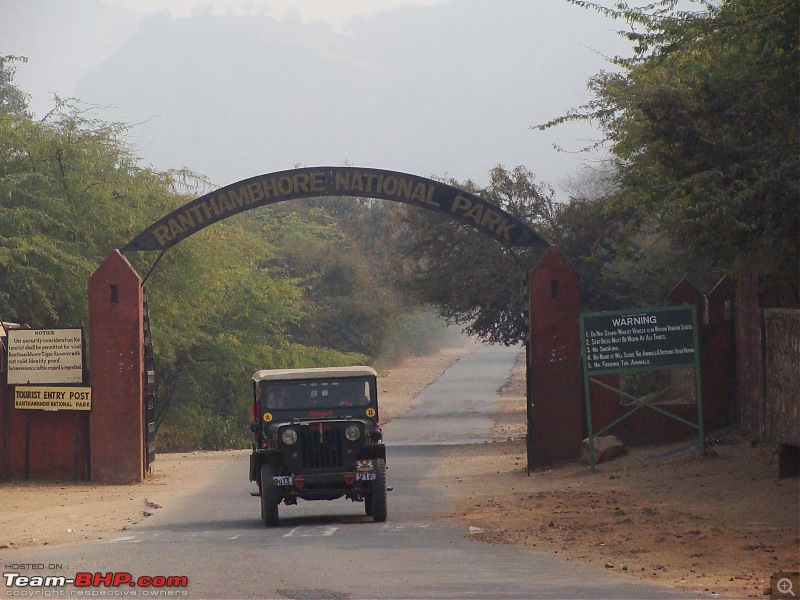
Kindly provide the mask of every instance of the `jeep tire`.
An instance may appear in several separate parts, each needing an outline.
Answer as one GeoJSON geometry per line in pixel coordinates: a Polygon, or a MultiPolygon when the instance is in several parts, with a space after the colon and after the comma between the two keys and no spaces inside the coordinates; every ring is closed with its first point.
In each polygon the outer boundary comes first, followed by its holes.
{"type": "Polygon", "coordinates": [[[386,465],[384,459],[377,459],[376,478],[372,483],[372,490],[365,502],[370,502],[371,510],[367,510],[367,514],[371,514],[375,522],[385,522],[387,519],[387,493],[386,470],[386,465]]]}
{"type": "Polygon", "coordinates": [[[278,507],[279,501],[278,492],[278,488],[273,478],[275,474],[275,468],[271,465],[267,463],[263,463],[260,470],[261,494],[261,510],[262,516],[265,526],[270,527],[274,527],[278,525],[278,507]]]}

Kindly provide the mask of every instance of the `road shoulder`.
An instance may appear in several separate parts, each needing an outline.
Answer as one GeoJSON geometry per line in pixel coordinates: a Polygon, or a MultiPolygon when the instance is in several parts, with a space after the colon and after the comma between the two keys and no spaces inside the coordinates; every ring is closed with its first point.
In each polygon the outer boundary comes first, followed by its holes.
{"type": "Polygon", "coordinates": [[[596,473],[576,460],[527,474],[525,451],[524,361],[520,362],[496,403],[494,443],[448,448],[446,463],[434,479],[453,502],[454,510],[448,516],[472,527],[471,537],[489,542],[530,546],[644,580],[726,597],[762,596],[774,572],[800,570],[800,482],[797,477],[778,481],[775,450],[754,445],[735,430],[714,431],[708,437],[713,442],[706,457],[692,447],[696,439],[660,446],[632,448],[627,456],[599,465],[596,473]]]}

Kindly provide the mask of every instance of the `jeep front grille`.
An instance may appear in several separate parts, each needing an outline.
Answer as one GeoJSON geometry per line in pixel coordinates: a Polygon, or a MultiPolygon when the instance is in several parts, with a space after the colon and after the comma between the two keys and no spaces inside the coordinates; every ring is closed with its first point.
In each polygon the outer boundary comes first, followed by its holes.
{"type": "Polygon", "coordinates": [[[300,428],[300,436],[299,440],[302,464],[303,469],[318,469],[341,468],[343,464],[342,456],[343,434],[342,430],[333,426],[317,424],[300,428]]]}

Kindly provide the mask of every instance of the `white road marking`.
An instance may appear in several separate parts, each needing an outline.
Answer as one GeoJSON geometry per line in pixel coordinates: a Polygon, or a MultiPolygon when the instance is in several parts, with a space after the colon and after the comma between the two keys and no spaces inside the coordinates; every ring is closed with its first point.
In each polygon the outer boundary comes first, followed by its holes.
{"type": "Polygon", "coordinates": [[[123,536],[104,542],[109,544],[112,543],[124,542],[125,543],[140,543],[144,540],[140,539],[136,539],[136,536],[123,536]]]}
{"type": "Polygon", "coordinates": [[[411,535],[415,529],[416,530],[429,527],[429,524],[419,524],[397,525],[385,524],[379,534],[380,535],[411,535]]]}
{"type": "Polygon", "coordinates": [[[299,526],[284,534],[283,538],[292,537],[328,537],[333,535],[338,529],[338,527],[330,526],[299,526]]]}

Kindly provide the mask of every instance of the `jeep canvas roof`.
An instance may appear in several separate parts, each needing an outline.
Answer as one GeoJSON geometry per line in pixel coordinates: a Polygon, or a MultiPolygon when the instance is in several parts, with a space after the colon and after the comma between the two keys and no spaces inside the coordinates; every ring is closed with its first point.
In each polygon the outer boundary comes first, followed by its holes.
{"type": "Polygon", "coordinates": [[[294,380],[324,378],[339,378],[377,376],[377,372],[372,367],[364,366],[354,366],[350,367],[338,367],[316,368],[259,370],[251,378],[256,382],[267,381],[294,380]]]}

